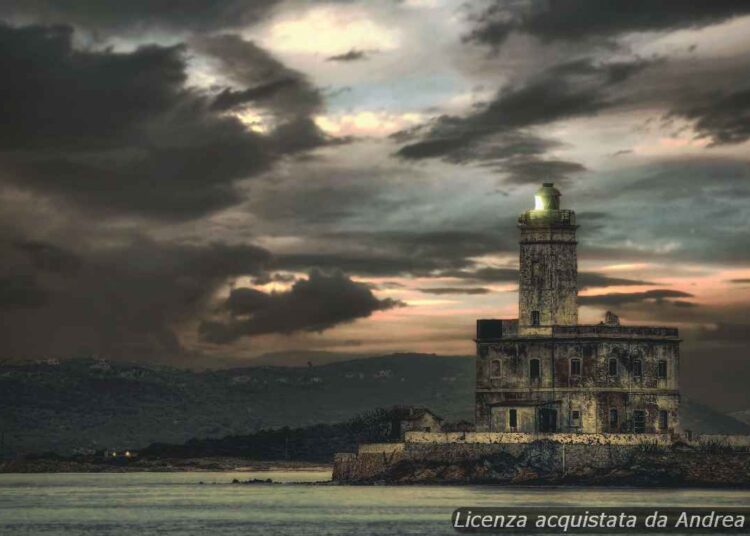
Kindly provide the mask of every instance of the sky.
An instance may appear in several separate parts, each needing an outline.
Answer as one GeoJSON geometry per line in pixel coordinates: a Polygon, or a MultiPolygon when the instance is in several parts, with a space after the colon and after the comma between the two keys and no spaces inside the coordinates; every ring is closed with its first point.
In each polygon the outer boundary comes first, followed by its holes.
{"type": "Polygon", "coordinates": [[[562,205],[578,215],[580,321],[596,323],[610,309],[627,325],[652,324],[679,327],[682,338],[682,389],[687,395],[726,411],[750,408],[748,346],[750,342],[750,141],[750,3],[743,1],[598,1],[296,0],[215,1],[11,0],[0,3],[0,260],[0,359],[30,359],[93,356],[122,361],[213,368],[245,362],[268,352],[311,350],[367,355],[400,352],[472,355],[476,318],[514,318],[517,312],[518,214],[533,205],[533,193],[542,182],[553,182],[563,192],[562,205]]]}

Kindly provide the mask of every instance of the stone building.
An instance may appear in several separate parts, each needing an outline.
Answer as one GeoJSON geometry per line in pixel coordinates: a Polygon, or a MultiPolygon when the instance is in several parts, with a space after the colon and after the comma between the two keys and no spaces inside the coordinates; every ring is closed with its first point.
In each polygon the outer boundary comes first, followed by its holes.
{"type": "Polygon", "coordinates": [[[678,404],[679,341],[677,329],[665,327],[622,326],[616,315],[608,312],[603,322],[593,325],[578,324],[576,231],[575,212],[560,208],[560,192],[550,183],[545,183],[535,194],[535,208],[524,212],[519,218],[520,240],[519,305],[518,320],[477,320],[476,401],[475,414],[477,431],[502,432],[658,433],[675,434],[678,428],[678,404]]]}
{"type": "Polygon", "coordinates": [[[427,408],[396,406],[389,411],[391,423],[390,434],[392,439],[399,439],[403,440],[405,433],[410,431],[433,432],[441,432],[443,419],[427,408]]]}

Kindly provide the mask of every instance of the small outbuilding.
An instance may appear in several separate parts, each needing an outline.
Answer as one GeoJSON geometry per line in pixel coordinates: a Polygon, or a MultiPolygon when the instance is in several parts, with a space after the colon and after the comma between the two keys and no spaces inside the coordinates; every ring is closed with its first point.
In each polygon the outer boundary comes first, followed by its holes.
{"type": "Polygon", "coordinates": [[[426,408],[397,406],[390,410],[391,422],[391,438],[402,440],[407,431],[441,432],[444,419],[426,408]]]}

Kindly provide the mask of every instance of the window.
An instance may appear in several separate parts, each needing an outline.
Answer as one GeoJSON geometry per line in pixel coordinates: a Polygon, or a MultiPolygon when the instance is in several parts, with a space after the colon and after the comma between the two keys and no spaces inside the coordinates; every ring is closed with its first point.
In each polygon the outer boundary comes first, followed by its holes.
{"type": "Polygon", "coordinates": [[[517,410],[515,409],[510,409],[508,413],[508,424],[510,431],[516,431],[517,427],[517,410]]]}
{"type": "Polygon", "coordinates": [[[610,358],[608,364],[608,368],[609,376],[617,376],[618,374],[618,362],[616,358],[610,358]]]}
{"type": "Polygon", "coordinates": [[[572,410],[571,413],[571,426],[576,428],[580,427],[581,423],[581,414],[580,410],[572,410]]]}
{"type": "Polygon", "coordinates": [[[661,379],[667,379],[667,364],[666,360],[660,360],[658,363],[658,378],[661,379]]]}
{"type": "Polygon", "coordinates": [[[659,429],[664,431],[667,430],[668,426],[668,412],[664,410],[660,410],[659,412],[659,416],[658,420],[659,424],[659,429]]]}
{"type": "Polygon", "coordinates": [[[532,326],[539,326],[540,324],[540,315],[539,311],[532,311],[531,314],[531,322],[532,326]]]}
{"type": "Polygon", "coordinates": [[[642,363],[641,359],[637,358],[633,360],[633,376],[637,377],[641,377],[642,375],[642,363]]]}
{"type": "Polygon", "coordinates": [[[633,433],[645,433],[645,410],[635,410],[633,413],[633,433]]]}
{"type": "Polygon", "coordinates": [[[501,376],[501,361],[498,359],[496,359],[491,362],[490,371],[490,376],[496,378],[501,376]]]}
{"type": "Polygon", "coordinates": [[[540,380],[540,359],[530,359],[530,380],[540,380]]]}
{"type": "Polygon", "coordinates": [[[609,427],[610,431],[616,431],[618,428],[618,410],[615,408],[610,408],[609,413],[609,427]]]}
{"type": "Polygon", "coordinates": [[[573,376],[581,376],[581,370],[582,366],[581,363],[581,359],[577,358],[573,358],[570,362],[570,375],[573,376]]]}

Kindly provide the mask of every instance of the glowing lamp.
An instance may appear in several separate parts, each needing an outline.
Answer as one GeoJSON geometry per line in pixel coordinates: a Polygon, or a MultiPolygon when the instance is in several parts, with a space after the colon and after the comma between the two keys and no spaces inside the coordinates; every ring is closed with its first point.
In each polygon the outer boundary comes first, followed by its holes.
{"type": "Polygon", "coordinates": [[[536,192],[534,197],[535,201],[535,210],[559,210],[560,204],[559,200],[560,196],[560,192],[555,188],[553,183],[544,183],[542,187],[536,192]]]}

